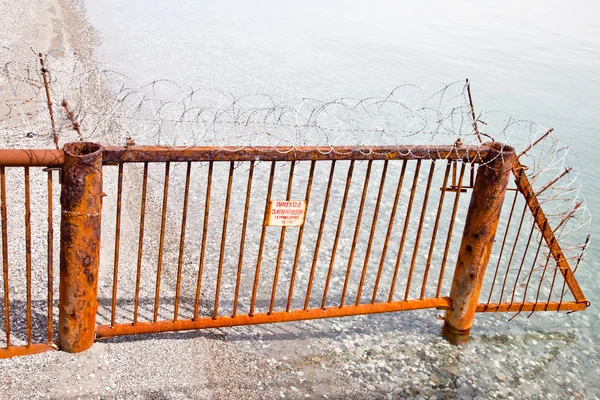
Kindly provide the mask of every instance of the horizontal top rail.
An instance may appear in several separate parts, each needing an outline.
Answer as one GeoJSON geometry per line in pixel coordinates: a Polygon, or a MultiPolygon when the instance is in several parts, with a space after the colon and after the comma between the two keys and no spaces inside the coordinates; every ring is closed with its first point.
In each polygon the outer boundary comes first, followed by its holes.
{"type": "Polygon", "coordinates": [[[11,167],[22,167],[26,166],[37,167],[50,167],[63,165],[64,161],[64,154],[62,150],[46,149],[0,149],[0,166],[11,167]]]}
{"type": "Polygon", "coordinates": [[[413,146],[399,145],[397,146],[299,146],[286,146],[272,147],[268,146],[242,147],[227,146],[169,147],[156,146],[148,147],[139,146],[133,147],[105,147],[103,158],[103,164],[113,164],[129,162],[176,162],[199,161],[269,161],[356,160],[406,160],[429,159],[467,160],[471,162],[482,162],[487,156],[489,149],[485,146],[463,146],[443,145],[439,146],[429,145],[417,145],[413,146]]]}
{"type": "MultiPolygon", "coordinates": [[[[404,145],[391,146],[276,146],[237,147],[231,146],[203,146],[181,147],[151,146],[108,146],[103,148],[103,164],[108,165],[123,163],[146,162],[226,161],[270,161],[355,160],[416,160],[420,159],[466,161],[476,163],[485,162],[489,152],[489,146],[419,145],[412,146],[404,145]]],[[[64,161],[63,150],[43,149],[0,149],[0,166],[10,167],[37,166],[53,167],[63,165],[64,161]]]]}

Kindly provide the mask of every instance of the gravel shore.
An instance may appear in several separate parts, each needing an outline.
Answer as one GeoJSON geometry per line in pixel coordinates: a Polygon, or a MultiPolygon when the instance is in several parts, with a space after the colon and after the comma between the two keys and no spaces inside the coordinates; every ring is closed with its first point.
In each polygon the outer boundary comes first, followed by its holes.
{"type": "MultiPolygon", "coordinates": [[[[573,316],[536,314],[531,319],[519,318],[509,324],[509,315],[478,315],[469,346],[452,347],[441,336],[441,323],[434,310],[280,324],[125,337],[98,342],[87,352],[72,355],[58,351],[0,361],[1,398],[18,399],[100,398],[105,399],[194,399],[313,398],[318,399],[473,398],[592,399],[600,397],[600,343],[590,331],[600,331],[598,319],[591,311],[573,316]]],[[[94,62],[95,35],[82,16],[83,8],[79,1],[55,0],[34,0],[29,2],[11,1],[0,4],[0,45],[9,48],[17,60],[27,63],[32,57],[30,46],[42,53],[53,49],[55,57],[67,57],[74,52],[82,63],[94,62]]],[[[123,217],[122,265],[131,266],[123,269],[119,290],[130,294],[136,255],[138,214],[126,210],[136,210],[141,188],[139,167],[126,168],[125,213],[123,217]]],[[[101,297],[100,324],[109,319],[112,263],[116,176],[115,168],[106,168],[105,189],[108,195],[104,210],[103,231],[107,233],[103,249],[99,292],[101,297]]],[[[24,298],[24,257],[22,240],[15,239],[11,249],[11,296],[14,300],[13,321],[23,327],[18,308],[24,298]]],[[[23,187],[15,186],[8,198],[11,217],[9,230],[15,238],[23,238],[22,207],[23,187]]],[[[32,171],[33,220],[44,222],[46,203],[34,201],[45,197],[44,174],[32,171]]],[[[2,135],[2,146],[50,147],[48,136],[2,135]]],[[[42,278],[34,288],[34,304],[40,303],[40,312],[35,318],[43,333],[45,286],[42,278]]],[[[148,209],[160,210],[162,180],[152,180],[148,209]]],[[[165,285],[173,280],[177,251],[167,251],[165,285]]],[[[34,254],[34,276],[43,276],[45,269],[43,254],[34,254]]],[[[150,213],[147,225],[148,232],[156,232],[160,226],[159,215],[150,213]]],[[[44,248],[45,229],[34,230],[34,248],[44,248]]],[[[103,144],[124,144],[124,138],[117,134],[102,138],[103,144]]],[[[156,256],[156,239],[148,238],[148,259],[156,256]]],[[[167,237],[167,249],[177,249],[178,237],[167,237]]],[[[152,290],[155,282],[150,278],[142,283],[142,290],[152,290]]],[[[184,282],[184,292],[193,292],[193,282],[184,282]]],[[[161,305],[161,313],[170,312],[171,303],[161,305]]],[[[198,268],[194,265],[184,265],[184,271],[198,268]]],[[[171,289],[165,288],[162,296],[169,297],[171,289]]],[[[299,271],[298,281],[307,280],[299,271]]]]}

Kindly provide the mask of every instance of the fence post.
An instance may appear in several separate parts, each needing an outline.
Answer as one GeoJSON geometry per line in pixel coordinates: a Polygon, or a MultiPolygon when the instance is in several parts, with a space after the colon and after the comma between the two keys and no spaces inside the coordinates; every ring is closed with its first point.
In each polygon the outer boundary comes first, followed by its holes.
{"type": "Polygon", "coordinates": [[[491,253],[502,207],[511,171],[511,167],[515,159],[514,148],[498,143],[485,144],[490,148],[489,155],[483,164],[479,166],[471,197],[451,289],[450,297],[452,304],[451,308],[446,311],[442,335],[453,344],[463,344],[467,342],[474,317],[486,269],[491,253]]]}
{"type": "Polygon", "coordinates": [[[101,220],[102,190],[102,163],[103,147],[99,144],[84,142],[77,142],[64,145],[64,163],[62,177],[61,204],[62,208],[61,221],[59,313],[59,324],[58,341],[61,350],[73,353],[83,351],[91,347],[95,339],[95,323],[98,304],[97,297],[101,220]]]}

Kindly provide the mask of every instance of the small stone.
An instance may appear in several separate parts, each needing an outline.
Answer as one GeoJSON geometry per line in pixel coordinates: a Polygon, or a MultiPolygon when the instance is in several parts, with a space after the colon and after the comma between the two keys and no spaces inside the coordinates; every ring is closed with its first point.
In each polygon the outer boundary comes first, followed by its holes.
{"type": "Polygon", "coordinates": [[[95,374],[94,373],[90,373],[89,376],[93,378],[94,376],[95,378],[95,374]]]}
{"type": "Polygon", "coordinates": [[[502,373],[496,373],[496,375],[495,375],[497,379],[501,381],[505,381],[506,380],[506,376],[502,373]]]}
{"type": "Polygon", "coordinates": [[[371,391],[375,391],[376,390],[375,386],[374,386],[370,384],[368,386],[367,384],[367,389],[371,391]]]}
{"type": "Polygon", "coordinates": [[[314,356],[316,357],[312,357],[312,361],[317,363],[320,362],[321,358],[320,360],[320,357],[314,356]]]}

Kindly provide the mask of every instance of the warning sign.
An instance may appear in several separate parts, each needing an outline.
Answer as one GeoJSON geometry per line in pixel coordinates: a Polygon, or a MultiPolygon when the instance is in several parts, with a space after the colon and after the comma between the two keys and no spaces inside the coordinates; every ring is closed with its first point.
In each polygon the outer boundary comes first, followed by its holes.
{"type": "Polygon", "coordinates": [[[299,226],[303,225],[305,219],[306,201],[299,201],[295,200],[285,201],[278,200],[276,201],[270,201],[267,222],[267,226],[299,226]]]}

